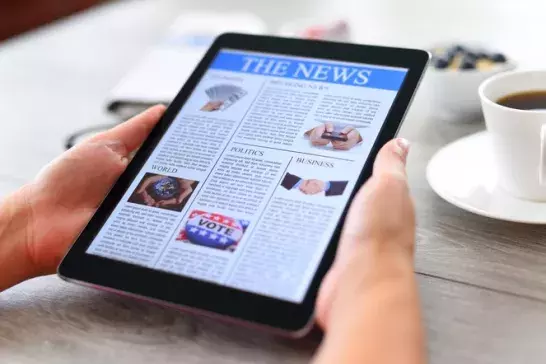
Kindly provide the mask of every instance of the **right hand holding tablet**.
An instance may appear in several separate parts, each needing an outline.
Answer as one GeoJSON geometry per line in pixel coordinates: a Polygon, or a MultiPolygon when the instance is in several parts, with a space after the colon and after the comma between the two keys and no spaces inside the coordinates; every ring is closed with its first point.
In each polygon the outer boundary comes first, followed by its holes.
{"type": "Polygon", "coordinates": [[[415,240],[415,214],[412,200],[409,194],[405,169],[405,164],[408,148],[407,142],[399,138],[383,146],[375,161],[373,175],[357,194],[353,201],[345,222],[334,263],[322,284],[316,306],[317,320],[327,334],[317,357],[316,363],[348,362],[403,363],[424,363],[425,354],[419,308],[418,294],[413,269],[413,255],[415,240]]]}

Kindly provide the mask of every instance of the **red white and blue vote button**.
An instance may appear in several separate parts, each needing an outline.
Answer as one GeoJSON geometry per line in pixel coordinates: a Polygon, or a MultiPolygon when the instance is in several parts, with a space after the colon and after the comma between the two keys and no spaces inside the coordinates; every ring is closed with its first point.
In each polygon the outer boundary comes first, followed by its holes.
{"type": "Polygon", "coordinates": [[[248,221],[235,219],[226,215],[198,210],[193,210],[190,215],[186,223],[185,229],[181,233],[177,240],[187,240],[194,244],[219,249],[226,249],[235,245],[240,241],[248,224],[248,221]]]}

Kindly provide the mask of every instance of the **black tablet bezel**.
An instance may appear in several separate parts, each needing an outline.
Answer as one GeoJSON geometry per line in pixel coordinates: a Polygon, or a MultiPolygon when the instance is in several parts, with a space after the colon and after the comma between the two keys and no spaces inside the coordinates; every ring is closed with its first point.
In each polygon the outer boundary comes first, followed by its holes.
{"type": "Polygon", "coordinates": [[[207,312],[286,332],[294,333],[304,329],[313,317],[314,305],[320,282],[332,262],[348,205],[346,207],[302,303],[294,303],[234,289],[219,285],[84,253],[130,185],[157,144],[188,98],[219,50],[224,48],[291,56],[298,56],[403,68],[409,69],[407,74],[377,138],[352,194],[351,200],[359,187],[371,176],[373,161],[380,147],[395,136],[428,62],[429,54],[421,50],[395,48],[282,38],[228,33],[217,38],[125,171],[121,176],[63,260],[58,269],[58,274],[65,279],[84,283],[196,310],[200,312],[207,312]]]}

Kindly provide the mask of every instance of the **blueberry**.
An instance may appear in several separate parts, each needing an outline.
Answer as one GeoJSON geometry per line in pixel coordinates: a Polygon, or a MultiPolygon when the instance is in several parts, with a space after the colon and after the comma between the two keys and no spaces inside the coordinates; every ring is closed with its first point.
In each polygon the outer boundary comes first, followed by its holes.
{"type": "Polygon", "coordinates": [[[434,67],[437,69],[444,69],[448,67],[450,63],[450,61],[445,57],[439,57],[435,59],[434,63],[434,67]]]}
{"type": "Polygon", "coordinates": [[[460,69],[466,70],[475,69],[476,67],[476,59],[474,58],[465,56],[462,61],[460,65],[460,69]]]}
{"type": "Polygon", "coordinates": [[[470,52],[472,51],[467,51],[464,55],[465,58],[470,59],[475,61],[476,60],[479,58],[477,54],[478,53],[470,52]]]}
{"type": "Polygon", "coordinates": [[[446,51],[444,58],[445,57],[450,64],[458,53],[452,50],[451,50],[446,51]]]}
{"type": "Polygon", "coordinates": [[[477,60],[478,59],[485,59],[489,58],[487,54],[483,51],[478,51],[474,53],[474,54],[477,60]]]}
{"type": "Polygon", "coordinates": [[[454,45],[449,49],[454,53],[462,53],[466,52],[466,49],[461,45],[454,45]]]}
{"type": "Polygon", "coordinates": [[[495,53],[491,55],[490,55],[489,59],[493,61],[493,62],[500,63],[505,63],[507,60],[505,56],[501,53],[495,53]]]}

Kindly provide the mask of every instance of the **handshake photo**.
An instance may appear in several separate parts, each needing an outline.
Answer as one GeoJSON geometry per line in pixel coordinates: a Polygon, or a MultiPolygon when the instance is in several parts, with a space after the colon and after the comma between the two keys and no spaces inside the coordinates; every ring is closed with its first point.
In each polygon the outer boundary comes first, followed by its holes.
{"type": "Polygon", "coordinates": [[[280,185],[287,190],[297,190],[306,195],[316,195],[324,192],[324,196],[337,196],[342,195],[349,181],[325,181],[317,179],[305,179],[287,172],[280,185]]]}

